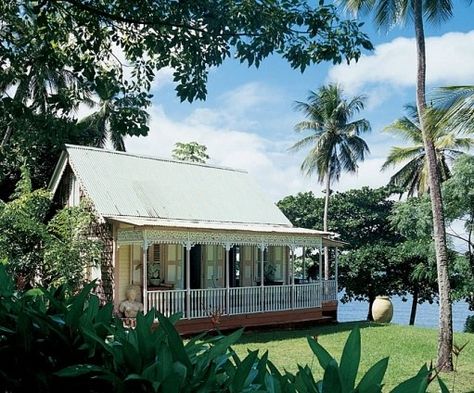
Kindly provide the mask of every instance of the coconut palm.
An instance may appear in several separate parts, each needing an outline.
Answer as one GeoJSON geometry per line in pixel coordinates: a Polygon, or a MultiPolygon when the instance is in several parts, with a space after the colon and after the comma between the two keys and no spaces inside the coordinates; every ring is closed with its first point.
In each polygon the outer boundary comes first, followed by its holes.
{"type": "Polygon", "coordinates": [[[451,127],[456,129],[460,132],[467,133],[474,133],[474,86],[451,86],[438,89],[434,96],[434,101],[437,107],[445,111],[444,121],[448,123],[451,127]]]}
{"type": "Polygon", "coordinates": [[[122,151],[126,151],[123,135],[116,127],[111,127],[111,119],[117,111],[115,103],[115,97],[111,96],[111,97],[102,97],[97,105],[97,110],[91,114],[79,120],[78,124],[80,127],[84,127],[84,131],[93,135],[92,142],[92,146],[104,148],[109,141],[115,150],[122,151]]]}
{"type": "MultiPolygon", "coordinates": [[[[369,149],[366,143],[359,135],[370,130],[370,124],[366,119],[350,120],[364,108],[365,96],[359,96],[349,99],[344,97],[342,88],[334,84],[329,84],[309,93],[307,102],[296,102],[295,108],[303,113],[307,119],[296,124],[295,131],[299,132],[310,131],[310,135],[304,137],[290,148],[293,152],[309,147],[309,151],[301,165],[301,170],[308,175],[317,174],[318,182],[325,185],[325,200],[323,220],[323,230],[328,231],[328,211],[331,183],[338,181],[342,172],[356,172],[358,168],[358,162],[363,161],[369,149]]],[[[328,279],[329,273],[328,249],[325,249],[325,278],[328,279]]]]}
{"type": "MultiPolygon", "coordinates": [[[[402,168],[397,171],[390,179],[390,184],[399,187],[410,196],[421,195],[429,191],[427,160],[417,110],[414,105],[406,105],[407,115],[399,119],[387,127],[385,130],[406,140],[410,146],[392,148],[381,170],[403,164],[402,168]]],[[[438,111],[430,110],[426,119],[431,121],[432,136],[435,146],[441,183],[451,177],[450,167],[455,158],[463,154],[463,150],[467,150],[474,146],[474,139],[460,137],[458,133],[445,127],[443,123],[437,120],[443,115],[438,111]]]]}
{"type": "Polygon", "coordinates": [[[426,59],[424,25],[424,21],[438,23],[448,19],[452,16],[453,5],[451,0],[438,1],[434,0],[339,0],[346,9],[356,13],[361,12],[373,12],[375,21],[380,28],[389,29],[396,25],[404,25],[408,21],[413,22],[414,26],[417,60],[416,95],[416,103],[420,121],[420,127],[426,154],[428,178],[433,217],[434,239],[436,254],[440,304],[439,315],[438,356],[437,365],[440,370],[453,371],[452,358],[453,337],[452,330],[452,310],[450,300],[450,287],[448,271],[448,259],[445,224],[439,172],[435,146],[434,141],[425,125],[425,114],[427,110],[426,97],[426,59]]]}

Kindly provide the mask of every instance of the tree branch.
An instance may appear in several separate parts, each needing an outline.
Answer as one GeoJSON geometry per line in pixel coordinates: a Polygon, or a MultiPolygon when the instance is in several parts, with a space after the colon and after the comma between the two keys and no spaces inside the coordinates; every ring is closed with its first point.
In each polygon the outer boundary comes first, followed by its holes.
{"type": "MultiPolygon", "coordinates": [[[[136,25],[163,26],[178,28],[199,32],[205,34],[210,34],[208,30],[201,27],[193,26],[182,23],[171,22],[161,19],[156,18],[150,19],[136,19],[115,14],[109,12],[84,3],[79,0],[54,0],[57,2],[67,3],[86,12],[100,16],[118,22],[136,25]]],[[[245,32],[228,32],[230,33],[221,32],[219,35],[223,37],[236,37],[240,36],[255,37],[261,36],[262,34],[249,33],[245,32]]]]}

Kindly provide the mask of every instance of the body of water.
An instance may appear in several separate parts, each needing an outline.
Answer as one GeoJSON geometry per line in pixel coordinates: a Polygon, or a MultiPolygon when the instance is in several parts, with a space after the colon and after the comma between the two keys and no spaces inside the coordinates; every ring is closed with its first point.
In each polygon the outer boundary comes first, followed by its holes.
{"type": "MultiPolygon", "coordinates": [[[[361,320],[365,320],[368,312],[368,302],[353,301],[348,303],[344,303],[340,302],[338,306],[338,321],[343,322],[361,320]]],[[[435,328],[438,326],[438,303],[429,304],[428,302],[418,305],[415,323],[416,326],[435,328]]],[[[394,307],[394,315],[391,323],[408,325],[411,309],[411,297],[407,297],[408,301],[404,302],[400,296],[390,297],[394,307]]],[[[454,331],[463,332],[464,326],[467,316],[474,314],[474,312],[469,311],[467,303],[463,301],[453,303],[453,327],[454,331]]]]}

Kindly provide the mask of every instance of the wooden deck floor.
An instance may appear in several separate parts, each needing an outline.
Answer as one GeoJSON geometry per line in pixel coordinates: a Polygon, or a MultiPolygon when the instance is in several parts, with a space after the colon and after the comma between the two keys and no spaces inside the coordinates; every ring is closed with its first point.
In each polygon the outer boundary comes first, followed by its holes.
{"type": "Polygon", "coordinates": [[[183,319],[178,322],[176,326],[180,334],[185,335],[190,335],[206,331],[215,330],[217,325],[220,331],[242,328],[250,328],[270,326],[294,326],[299,324],[312,322],[319,323],[335,322],[337,319],[337,301],[332,301],[323,303],[321,308],[302,309],[294,310],[237,315],[225,316],[220,316],[217,321],[213,321],[211,317],[195,319],[183,319]]]}

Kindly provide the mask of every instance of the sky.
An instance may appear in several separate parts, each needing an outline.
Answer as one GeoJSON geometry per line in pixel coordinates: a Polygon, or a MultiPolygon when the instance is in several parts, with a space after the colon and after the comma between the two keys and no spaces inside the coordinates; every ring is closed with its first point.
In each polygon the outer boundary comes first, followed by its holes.
{"type": "MultiPolygon", "coordinates": [[[[322,187],[314,177],[306,177],[300,170],[300,165],[307,151],[292,154],[287,150],[302,136],[293,132],[294,125],[303,119],[303,115],[293,109],[295,100],[305,101],[309,91],[331,82],[340,84],[348,96],[363,94],[367,97],[366,109],[359,115],[371,121],[372,132],[364,136],[371,152],[355,174],[343,174],[339,182],[331,186],[335,191],[343,191],[364,186],[378,187],[386,184],[394,170],[380,171],[390,147],[405,144],[382,129],[403,114],[403,105],[414,102],[415,92],[416,57],[413,29],[409,23],[406,27],[397,27],[388,32],[379,32],[367,17],[362,28],[369,36],[375,47],[374,51],[364,53],[357,63],[334,65],[327,63],[311,66],[302,74],[276,55],[269,58],[258,69],[250,68],[230,58],[219,68],[210,70],[207,100],[184,104],[177,98],[172,79],[172,70],[166,69],[160,71],[153,86],[153,98],[150,113],[150,131],[147,137],[131,137],[126,140],[126,147],[129,152],[170,158],[175,143],[195,141],[207,146],[211,164],[228,166],[246,170],[261,186],[274,202],[288,195],[311,190],[320,197],[322,187]]],[[[427,84],[429,89],[439,86],[474,83],[474,5],[469,7],[466,2],[455,2],[453,18],[440,25],[426,26],[427,66],[427,84]]]]}

